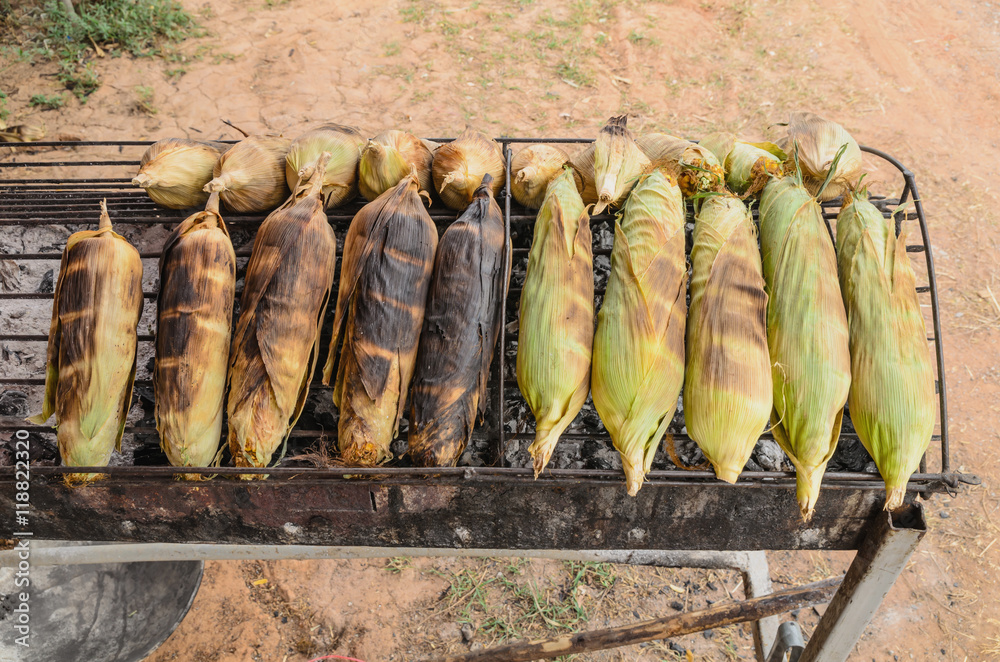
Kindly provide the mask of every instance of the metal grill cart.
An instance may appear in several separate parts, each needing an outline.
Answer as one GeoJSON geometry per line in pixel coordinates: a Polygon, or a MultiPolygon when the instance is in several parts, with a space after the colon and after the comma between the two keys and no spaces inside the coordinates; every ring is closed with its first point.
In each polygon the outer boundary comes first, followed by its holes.
{"type": "MultiPolygon", "coordinates": [[[[710,614],[685,631],[705,629],[729,622],[753,620],[757,659],[797,659],[802,637],[786,626],[776,642],[777,614],[808,603],[804,592],[771,595],[764,550],[858,550],[856,557],[800,660],[844,660],[926,530],[918,497],[943,492],[953,494],[976,477],[956,473],[950,465],[946,391],[935,275],[925,216],[912,173],[888,154],[865,147],[870,163],[897,182],[898,197],[874,201],[885,214],[920,225],[910,241],[936,360],[939,425],[932,447],[908,486],[905,507],[891,516],[883,511],[884,485],[863,452],[848,417],[811,523],[801,522],[796,504],[794,472],[752,465],[733,486],[717,481],[711,471],[679,469],[660,454],[638,497],[627,497],[620,470],[607,464],[610,441],[589,405],[563,438],[549,471],[535,481],[525,451],[534,423],[518,392],[512,360],[516,354],[517,307],[535,213],[518,207],[507,192],[500,200],[513,244],[513,276],[491,380],[489,412],[458,468],[426,469],[409,466],[404,457],[377,469],[318,467],[296,459],[311,445],[336,438],[336,420],[329,389],[313,382],[309,403],[279,466],[258,470],[267,480],[235,481],[236,468],[203,470],[216,478],[199,482],[175,480],[178,473],[194,473],[169,467],[158,447],[149,379],[155,318],[156,266],[162,239],[187,213],[159,208],[129,183],[147,141],[12,144],[0,164],[0,244],[8,289],[1,292],[3,353],[1,435],[12,448],[15,437],[28,436],[32,450],[30,532],[34,540],[106,542],[114,545],[35,546],[33,564],[221,558],[350,558],[404,555],[461,556],[526,556],[672,566],[733,567],[743,571],[748,600],[726,619],[710,614]],[[53,282],[67,234],[96,225],[99,200],[106,198],[115,230],[137,245],[143,258],[146,307],[140,325],[139,372],[125,440],[125,459],[104,470],[107,479],[71,490],[62,484],[51,428],[25,424],[26,403],[40,401],[53,282]]],[[[224,213],[239,258],[238,293],[255,230],[264,216],[224,213]]],[[[611,216],[593,217],[595,265],[605,264],[610,253],[611,216]]],[[[0,467],[0,503],[5,513],[14,513],[15,466],[0,467]]],[[[356,203],[328,214],[341,242],[360,203],[356,203]]],[[[527,142],[579,143],[583,140],[526,140],[500,138],[509,164],[513,146],[527,142]]],[[[436,203],[430,211],[441,230],[458,215],[436,203]]],[[[669,430],[679,448],[690,447],[679,413],[669,430]]],[[[836,203],[824,204],[826,219],[836,216],[836,203]]],[[[808,598],[825,602],[832,589],[808,598]]],[[[598,299],[606,281],[598,273],[598,299]]],[[[394,450],[399,457],[406,444],[398,441],[394,450]]],[[[328,318],[322,346],[330,339],[328,318]]]]}

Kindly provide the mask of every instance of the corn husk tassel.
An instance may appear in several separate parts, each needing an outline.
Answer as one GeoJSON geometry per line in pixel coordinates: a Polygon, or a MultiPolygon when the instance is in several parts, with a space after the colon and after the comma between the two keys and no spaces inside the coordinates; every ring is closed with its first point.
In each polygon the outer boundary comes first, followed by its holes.
{"type": "Polygon", "coordinates": [[[687,330],[687,366],[684,389],[684,414],[689,436],[695,440],[721,480],[734,484],[749,459],[757,441],[767,425],[772,409],[772,380],[766,329],[767,300],[755,227],[751,213],[741,201],[729,195],[714,195],[704,199],[696,216],[691,257],[692,268],[691,297],[687,330]]]}
{"type": "Polygon", "coordinates": [[[489,174],[493,177],[493,195],[498,195],[505,184],[506,174],[505,160],[500,145],[480,132],[467,128],[457,139],[452,142],[443,144],[435,150],[432,168],[434,187],[447,207],[461,211],[471,203],[475,193],[480,185],[484,175],[489,174]]]}
{"type": "Polygon", "coordinates": [[[574,181],[573,173],[568,169],[549,183],[544,203],[536,219],[525,279],[520,300],[520,316],[516,371],[519,388],[536,420],[535,441],[529,446],[536,478],[547,464],[559,438],[581,409],[589,392],[594,329],[594,285],[591,234],[588,215],[574,181]]]}
{"type": "Polygon", "coordinates": [[[664,133],[648,133],[639,136],[636,142],[655,167],[665,168],[675,176],[682,193],[686,197],[692,197],[700,193],[723,191],[725,175],[722,165],[711,151],[696,143],[664,133]]]}
{"type": "Polygon", "coordinates": [[[595,143],[594,160],[594,178],[598,199],[593,211],[596,216],[610,206],[620,206],[641,175],[650,169],[650,160],[642,151],[631,133],[627,128],[627,115],[611,117],[601,130],[595,143]]]}
{"type": "Polygon", "coordinates": [[[206,184],[203,190],[208,193],[219,192],[221,200],[227,208],[235,212],[250,213],[269,211],[281,204],[289,196],[289,189],[286,185],[284,166],[290,143],[287,139],[276,136],[249,136],[234,145],[220,157],[214,167],[212,180],[206,184]]]}
{"type": "Polygon", "coordinates": [[[471,437],[477,418],[482,419],[486,408],[486,387],[501,321],[501,305],[508,291],[511,246],[505,235],[503,215],[492,194],[491,177],[486,175],[471,205],[443,234],[437,248],[434,268],[417,355],[416,371],[411,390],[411,411],[408,444],[410,459],[419,466],[455,466],[471,437]]]}
{"type": "Polygon", "coordinates": [[[611,273],[598,319],[593,352],[592,394],[595,407],[621,456],[629,494],[635,497],[649,471],[656,451],[675,412],[684,378],[684,349],[687,271],[685,256],[685,212],[683,198],[674,178],[660,170],[656,170],[636,184],[617,220],[611,260],[611,273]]]}
{"type": "MultiPolygon", "coordinates": [[[[119,449],[130,404],[136,368],[137,326],[143,309],[142,264],[138,251],[123,237],[113,231],[105,204],[102,200],[99,228],[71,234],[63,253],[54,296],[52,317],[47,351],[45,391],[41,413],[27,420],[38,425],[44,424],[55,412],[58,445],[63,465],[73,467],[102,467],[107,465],[114,450],[119,449]]],[[[99,478],[101,474],[66,474],[67,484],[85,482],[99,478]]]]}
{"type": "Polygon", "coordinates": [[[416,360],[417,351],[438,240],[437,229],[425,208],[419,192],[419,181],[415,169],[395,186],[361,209],[352,221],[344,245],[344,255],[332,337],[323,376],[323,384],[331,384],[337,340],[343,339],[332,398],[340,413],[338,442],[341,457],[348,465],[375,466],[391,458],[390,443],[397,434],[416,360]]]}
{"type": "Polygon", "coordinates": [[[752,143],[738,139],[733,134],[716,133],[704,137],[699,144],[713,153],[722,165],[725,172],[726,186],[729,190],[745,198],[758,194],[772,177],[781,176],[782,163],[786,160],[786,153],[773,143],[767,142],[752,143]]]}
{"type": "Polygon", "coordinates": [[[821,202],[834,199],[846,192],[860,180],[863,166],[861,150],[857,142],[841,125],[809,112],[792,112],[785,128],[785,133],[776,142],[788,155],[790,159],[796,159],[800,166],[804,185],[821,202]],[[844,152],[834,166],[838,151],[845,146],[844,152]]]}
{"type": "Polygon", "coordinates": [[[358,169],[358,182],[361,193],[368,201],[372,201],[387,190],[393,187],[415,167],[421,191],[432,191],[433,183],[431,170],[434,150],[439,146],[435,143],[419,139],[408,132],[390,130],[382,133],[367,142],[362,151],[358,169]]]}
{"type": "Polygon", "coordinates": [[[896,238],[893,219],[887,219],[868,201],[866,191],[846,194],[837,222],[837,245],[841,284],[849,323],[851,360],[853,379],[848,400],[850,417],[862,442],[875,461],[886,484],[887,494],[885,509],[892,510],[902,506],[909,477],[916,470],[930,442],[935,423],[934,369],[926,337],[926,330],[915,287],[915,275],[907,253],[905,228],[896,238]]]}
{"type": "Polygon", "coordinates": [[[285,158],[284,174],[288,187],[294,190],[299,181],[308,181],[320,156],[325,152],[330,154],[323,181],[323,191],[324,209],[329,210],[353,199],[358,193],[358,174],[360,155],[366,141],[357,128],[330,123],[309,131],[292,141],[285,158]]]}
{"type": "MultiPolygon", "coordinates": [[[[532,209],[540,208],[550,181],[562,173],[564,167],[570,164],[569,156],[560,148],[543,144],[533,144],[526,147],[513,156],[511,163],[511,185],[513,197],[521,204],[532,209]]],[[[577,188],[582,191],[583,183],[579,173],[574,172],[577,188]]]]}
{"type": "Polygon", "coordinates": [[[185,209],[202,206],[208,201],[209,193],[203,190],[206,185],[213,177],[213,169],[229,145],[218,143],[201,142],[172,138],[158,141],[148,148],[141,158],[139,171],[132,180],[132,184],[143,188],[155,204],[174,209],[185,209]]]}

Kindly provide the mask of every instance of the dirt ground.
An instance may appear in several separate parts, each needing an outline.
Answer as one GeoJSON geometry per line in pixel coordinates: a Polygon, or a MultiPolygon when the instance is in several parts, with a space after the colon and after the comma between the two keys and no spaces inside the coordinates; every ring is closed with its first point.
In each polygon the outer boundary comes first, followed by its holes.
{"type": "MultiPolygon", "coordinates": [[[[58,111],[28,107],[31,95],[59,93],[52,64],[19,62],[6,51],[0,72],[12,123],[44,123],[50,135],[75,134],[89,139],[234,138],[220,117],[249,129],[296,133],[323,120],[356,125],[369,134],[395,127],[425,136],[452,136],[467,124],[495,135],[591,137],[610,115],[627,112],[634,130],[660,129],[695,137],[720,128],[755,137],[795,109],[810,109],[843,123],[861,143],[890,151],[916,173],[935,248],[947,366],[953,467],[981,476],[983,485],[926,503],[930,532],[870,625],[852,660],[1000,660],[1000,515],[997,407],[1000,390],[1000,329],[998,144],[1000,132],[1000,3],[971,0],[847,0],[824,2],[701,0],[579,0],[568,4],[534,0],[346,0],[332,4],[301,0],[182,0],[209,33],[183,43],[166,58],[96,58],[95,65],[105,83],[83,104],[72,98],[58,111]]],[[[208,563],[200,593],[184,622],[150,660],[245,660],[301,662],[328,653],[367,660],[413,660],[443,648],[456,651],[509,636],[630,621],[740,595],[736,574],[489,560],[468,562],[396,559],[389,561],[208,563]]],[[[736,627],[665,643],[579,657],[588,660],[753,659],[748,630],[736,627]]],[[[851,554],[771,553],[771,575],[778,585],[822,578],[846,569],[851,554]]],[[[815,625],[817,611],[798,613],[807,635],[815,625]]]]}

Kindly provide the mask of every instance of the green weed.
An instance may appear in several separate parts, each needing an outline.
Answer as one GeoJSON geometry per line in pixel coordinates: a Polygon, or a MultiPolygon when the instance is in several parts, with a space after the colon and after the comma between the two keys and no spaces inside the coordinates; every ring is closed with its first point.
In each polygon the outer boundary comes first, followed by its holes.
{"type": "Polygon", "coordinates": [[[152,87],[144,86],[138,86],[134,88],[136,96],[136,104],[138,109],[142,112],[149,115],[154,115],[158,113],[158,110],[154,104],[154,91],[152,87]]]}
{"type": "Polygon", "coordinates": [[[65,99],[62,94],[49,96],[42,94],[34,94],[29,101],[29,105],[36,107],[41,107],[48,110],[55,110],[61,108],[65,103],[65,99]]]}

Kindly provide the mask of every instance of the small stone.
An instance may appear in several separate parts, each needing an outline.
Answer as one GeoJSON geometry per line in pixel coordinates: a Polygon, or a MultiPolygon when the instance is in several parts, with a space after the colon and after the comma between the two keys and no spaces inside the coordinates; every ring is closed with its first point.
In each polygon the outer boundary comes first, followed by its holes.
{"type": "Polygon", "coordinates": [[[670,607],[675,610],[678,611],[682,611],[684,610],[684,606],[681,602],[677,601],[674,601],[670,603],[670,607]]]}
{"type": "Polygon", "coordinates": [[[706,639],[713,639],[714,637],[714,631],[712,630],[706,630],[702,632],[702,636],[706,639]]]}
{"type": "Polygon", "coordinates": [[[464,623],[461,628],[461,635],[464,642],[467,643],[471,642],[474,638],[475,632],[473,628],[470,623],[464,623]]]}
{"type": "Polygon", "coordinates": [[[946,519],[950,518],[950,513],[944,510],[940,511],[939,515],[942,519],[946,519]]]}
{"type": "Polygon", "coordinates": [[[669,644],[669,648],[673,651],[683,654],[687,654],[687,649],[680,645],[675,642],[671,641],[669,644]]]}

